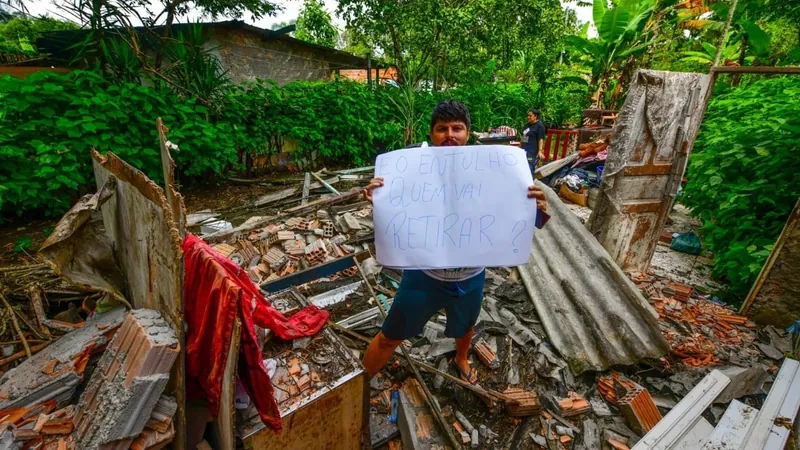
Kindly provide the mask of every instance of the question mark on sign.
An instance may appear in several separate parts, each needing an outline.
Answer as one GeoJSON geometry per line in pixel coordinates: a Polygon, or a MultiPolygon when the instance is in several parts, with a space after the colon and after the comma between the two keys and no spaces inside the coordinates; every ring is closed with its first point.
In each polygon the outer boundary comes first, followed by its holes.
{"type": "Polygon", "coordinates": [[[520,220],[515,223],[512,229],[512,245],[514,248],[513,252],[517,254],[519,250],[516,247],[515,241],[519,236],[525,230],[526,226],[526,221],[520,220]],[[515,232],[519,226],[519,231],[515,233],[515,232]]]}

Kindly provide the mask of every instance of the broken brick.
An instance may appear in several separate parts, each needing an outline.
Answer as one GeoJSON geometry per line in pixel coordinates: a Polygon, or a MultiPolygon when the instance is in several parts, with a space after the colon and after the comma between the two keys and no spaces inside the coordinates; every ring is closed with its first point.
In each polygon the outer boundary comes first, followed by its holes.
{"type": "Polygon", "coordinates": [[[131,311],[103,355],[79,402],[73,421],[75,437],[79,448],[86,450],[117,448],[138,437],[144,428],[169,379],[169,372],[180,351],[180,347],[175,332],[157,311],[140,309],[131,311]]]}
{"type": "Polygon", "coordinates": [[[538,395],[534,392],[526,391],[520,388],[510,388],[502,393],[509,399],[506,403],[506,407],[509,415],[513,417],[522,417],[541,414],[541,406],[538,400],[538,395]]]}
{"type": "Polygon", "coordinates": [[[500,367],[500,363],[495,353],[491,349],[488,345],[483,339],[478,339],[474,345],[474,349],[479,359],[488,367],[493,370],[498,370],[500,367]]]}

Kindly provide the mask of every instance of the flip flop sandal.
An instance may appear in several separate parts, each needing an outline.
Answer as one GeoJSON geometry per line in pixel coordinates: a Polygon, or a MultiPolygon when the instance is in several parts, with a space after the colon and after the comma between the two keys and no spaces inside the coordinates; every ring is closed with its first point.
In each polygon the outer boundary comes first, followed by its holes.
{"type": "Polygon", "coordinates": [[[456,364],[454,360],[451,363],[457,370],[459,374],[461,380],[462,380],[473,385],[476,385],[478,381],[478,373],[476,368],[470,367],[469,373],[465,372],[461,367],[456,364]],[[474,381],[470,381],[474,378],[474,381]]]}

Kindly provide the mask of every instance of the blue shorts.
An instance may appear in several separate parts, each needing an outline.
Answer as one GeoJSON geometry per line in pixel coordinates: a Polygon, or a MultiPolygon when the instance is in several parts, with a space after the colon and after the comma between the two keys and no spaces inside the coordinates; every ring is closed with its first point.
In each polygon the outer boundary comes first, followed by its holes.
{"type": "Polygon", "coordinates": [[[461,338],[476,324],[481,308],[485,278],[485,271],[469,279],[458,282],[444,282],[430,277],[420,270],[405,270],[401,283],[390,310],[381,330],[387,338],[394,340],[407,339],[422,333],[426,323],[441,310],[445,310],[447,319],[445,333],[446,337],[461,338]]]}

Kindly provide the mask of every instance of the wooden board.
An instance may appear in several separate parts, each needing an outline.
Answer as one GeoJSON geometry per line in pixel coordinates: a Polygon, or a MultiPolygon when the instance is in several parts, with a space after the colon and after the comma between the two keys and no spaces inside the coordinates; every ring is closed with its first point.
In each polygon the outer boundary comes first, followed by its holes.
{"type": "Polygon", "coordinates": [[[705,100],[710,93],[710,76],[702,74],[639,70],[635,75],[626,100],[616,122],[603,172],[600,194],[588,224],[592,233],[623,270],[646,272],[679,186],[703,116],[705,100]]]}
{"type": "Polygon", "coordinates": [[[285,427],[278,436],[266,427],[243,441],[246,450],[354,450],[362,448],[362,427],[364,423],[364,395],[365,377],[363,373],[346,382],[300,409],[283,417],[285,427]]]}
{"type": "Polygon", "coordinates": [[[239,347],[241,336],[241,322],[237,319],[234,323],[229,350],[222,382],[222,390],[220,398],[220,407],[218,417],[212,422],[212,427],[219,450],[235,450],[236,446],[235,417],[236,413],[235,404],[235,393],[239,347]]]}
{"type": "Polygon", "coordinates": [[[111,176],[116,178],[115,193],[101,208],[106,233],[112,243],[119,266],[127,282],[127,290],[124,294],[134,308],[144,308],[158,310],[181,338],[181,354],[170,373],[170,381],[165,392],[176,396],[178,408],[174,419],[176,434],[173,444],[176,448],[185,448],[185,389],[183,381],[185,372],[182,305],[183,255],[181,247],[183,231],[176,223],[162,188],[143,174],[110,152],[103,156],[93,150],[92,154],[96,181],[99,190],[111,176]]]}

